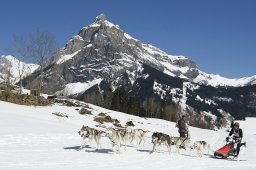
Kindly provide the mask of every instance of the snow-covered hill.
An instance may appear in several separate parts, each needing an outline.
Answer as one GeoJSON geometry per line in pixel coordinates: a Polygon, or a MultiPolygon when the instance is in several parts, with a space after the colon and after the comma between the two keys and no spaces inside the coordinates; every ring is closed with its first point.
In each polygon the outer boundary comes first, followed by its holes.
{"type": "MultiPolygon", "coordinates": [[[[212,151],[209,156],[205,153],[202,158],[197,157],[195,150],[189,151],[181,150],[180,154],[174,152],[173,148],[170,155],[164,146],[159,148],[159,152],[149,154],[152,149],[151,136],[152,132],[162,132],[174,136],[178,136],[174,123],[167,121],[155,119],[142,118],[108,110],[89,104],[88,105],[93,115],[81,115],[77,112],[81,107],[72,107],[62,106],[58,104],[43,107],[23,106],[0,101],[0,169],[9,170],[18,170],[22,169],[27,170],[59,170],[78,169],[108,170],[131,169],[152,170],[159,169],[168,170],[172,169],[217,170],[237,169],[242,170],[252,170],[256,169],[256,161],[255,154],[256,150],[255,141],[256,139],[255,118],[249,118],[244,122],[240,122],[244,132],[244,138],[247,142],[247,148],[242,148],[238,161],[232,161],[215,159],[211,157],[212,151]],[[91,142],[86,145],[86,148],[81,151],[77,151],[80,145],[81,139],[77,132],[79,131],[82,125],[104,129],[103,127],[95,127],[99,124],[92,119],[100,113],[106,113],[113,118],[120,120],[123,126],[127,120],[134,122],[136,128],[141,128],[149,131],[147,141],[144,147],[137,147],[135,143],[130,145],[125,152],[122,148],[122,154],[114,154],[111,149],[110,140],[103,136],[102,145],[102,149],[95,151],[96,147],[95,143],[91,142]],[[66,117],[60,117],[51,113],[61,112],[66,117]]],[[[216,131],[206,130],[190,127],[190,132],[192,140],[205,140],[212,145],[212,150],[216,150],[225,143],[225,138],[227,135],[226,129],[216,131]]],[[[112,124],[105,124],[106,128],[112,124]]]]}
{"type": "Polygon", "coordinates": [[[34,64],[28,64],[20,61],[13,56],[9,55],[5,56],[1,56],[0,59],[0,83],[6,80],[8,72],[10,75],[10,80],[13,84],[18,82],[20,78],[19,74],[23,74],[22,78],[23,77],[25,77],[29,75],[33,72],[38,68],[38,65],[34,64]]]}

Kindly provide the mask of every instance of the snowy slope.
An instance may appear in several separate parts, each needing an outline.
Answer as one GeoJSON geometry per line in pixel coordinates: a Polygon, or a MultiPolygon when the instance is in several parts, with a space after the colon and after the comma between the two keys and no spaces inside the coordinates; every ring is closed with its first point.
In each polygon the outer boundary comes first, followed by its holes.
{"type": "MultiPolygon", "coordinates": [[[[142,169],[149,170],[162,169],[166,170],[173,169],[192,169],[223,170],[231,169],[248,170],[256,169],[256,159],[254,155],[256,148],[254,144],[256,139],[255,118],[251,118],[240,124],[244,128],[245,136],[247,143],[247,148],[241,151],[240,161],[233,161],[221,160],[212,158],[208,155],[203,155],[203,158],[198,158],[195,151],[187,151],[181,150],[181,154],[175,153],[173,148],[171,155],[168,153],[165,147],[161,147],[157,153],[149,154],[152,149],[151,139],[150,141],[151,132],[157,131],[166,133],[175,136],[179,135],[174,127],[174,123],[162,120],[154,119],[147,119],[129,115],[104,109],[93,105],[89,105],[92,111],[93,115],[79,115],[76,107],[70,107],[55,105],[43,107],[23,106],[8,103],[0,101],[0,169],[9,170],[18,170],[22,169],[29,170],[46,170],[62,170],[71,169],[80,170],[78,169],[111,170],[125,169],[138,170],[142,169]],[[99,151],[95,151],[96,144],[91,142],[81,151],[77,151],[81,141],[78,132],[83,124],[94,127],[98,124],[93,121],[93,117],[102,112],[107,113],[113,118],[120,120],[122,125],[128,120],[132,120],[135,124],[137,128],[142,128],[150,131],[148,137],[148,139],[144,147],[137,147],[132,143],[125,152],[123,149],[121,154],[114,154],[111,149],[110,141],[103,136],[102,147],[99,151]],[[52,114],[54,112],[60,112],[64,113],[69,117],[58,117],[52,114]]],[[[213,151],[224,144],[224,140],[227,135],[225,129],[217,131],[211,131],[190,127],[190,131],[192,140],[205,140],[211,143],[213,151]]]]}
{"type": "Polygon", "coordinates": [[[29,64],[22,62],[21,62],[13,56],[9,55],[5,56],[1,56],[0,59],[0,82],[1,82],[5,81],[7,74],[8,70],[10,73],[11,79],[11,83],[15,83],[19,81],[19,68],[22,74],[22,68],[24,68],[23,75],[23,77],[25,77],[35,71],[39,66],[35,64],[29,64]],[[20,63],[20,67],[19,65],[20,63]]]}

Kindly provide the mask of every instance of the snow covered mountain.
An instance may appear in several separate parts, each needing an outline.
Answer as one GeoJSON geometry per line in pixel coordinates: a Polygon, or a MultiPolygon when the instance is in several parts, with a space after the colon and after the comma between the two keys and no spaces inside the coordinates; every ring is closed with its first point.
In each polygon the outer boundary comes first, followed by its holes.
{"type": "MultiPolygon", "coordinates": [[[[65,47],[59,50],[51,59],[51,60],[44,70],[44,85],[43,89],[45,93],[53,93],[71,97],[86,101],[100,106],[132,114],[149,117],[156,117],[168,120],[176,121],[180,114],[185,114],[189,115],[191,123],[198,126],[208,128],[214,127],[215,125],[224,126],[226,122],[234,117],[242,119],[246,116],[256,116],[256,76],[238,79],[227,79],[217,75],[207,74],[200,70],[194,62],[183,56],[172,56],[149,44],[144,44],[123,31],[118,25],[114,25],[106,19],[105,15],[102,14],[96,17],[96,21],[90,25],[81,29],[79,33],[71,38],[67,43],[65,47]]],[[[24,85],[28,88],[36,88],[39,75],[35,73],[25,79],[24,85]]]]}
{"type": "Polygon", "coordinates": [[[6,55],[8,56],[1,56],[0,59],[0,83],[6,81],[7,75],[10,74],[10,80],[12,84],[13,84],[17,83],[20,79],[20,78],[19,74],[22,73],[23,73],[23,77],[25,77],[29,75],[33,72],[38,68],[38,65],[34,64],[28,64],[20,61],[14,57],[10,55],[6,55]],[[21,70],[23,69],[24,71],[21,70]],[[20,69],[20,73],[19,72],[20,69]]]}
{"type": "MultiPolygon", "coordinates": [[[[102,71],[107,73],[119,71],[123,69],[129,68],[132,66],[138,66],[142,63],[147,64],[171,76],[176,76],[192,82],[206,84],[204,85],[219,86],[243,86],[252,84],[256,84],[256,76],[248,77],[237,79],[230,79],[222,77],[218,75],[208,74],[199,69],[194,62],[183,56],[176,56],[170,55],[161,50],[160,49],[149,44],[144,44],[126,33],[117,25],[115,25],[108,21],[103,14],[96,18],[96,21],[87,27],[85,27],[75,36],[70,39],[65,48],[60,50],[58,54],[53,58],[53,63],[62,64],[76,58],[80,55],[84,55],[86,52],[95,50],[101,54],[97,56],[98,60],[110,55],[104,54],[103,48],[108,53],[112,53],[112,58],[105,61],[115,61],[116,64],[108,63],[96,71],[102,71]],[[111,51],[107,50],[111,48],[111,51]]],[[[88,69],[87,65],[83,65],[83,67],[88,69]]],[[[96,65],[90,65],[91,69],[96,65]]]]}
{"type": "MultiPolygon", "coordinates": [[[[48,89],[48,91],[53,92],[60,89],[67,88],[63,91],[69,91],[70,86],[74,87],[74,83],[79,82],[78,86],[82,83],[90,81],[98,82],[93,79],[106,79],[107,76],[110,79],[115,79],[115,77],[119,77],[123,72],[131,70],[137,70],[141,68],[142,64],[146,64],[164,73],[173,77],[179,77],[185,80],[206,85],[210,85],[215,87],[220,86],[233,86],[235,87],[256,84],[256,76],[248,77],[237,79],[228,79],[217,75],[205,73],[198,68],[194,62],[183,56],[177,56],[169,55],[163,51],[149,44],[144,44],[126,33],[117,25],[113,24],[107,20],[104,14],[102,14],[97,17],[95,22],[88,26],[81,29],[78,35],[73,36],[67,43],[65,48],[60,49],[52,59],[51,63],[54,67],[58,67],[65,70],[65,76],[56,75],[59,83],[60,81],[60,88],[48,89]],[[72,86],[67,84],[72,83],[72,86]],[[69,70],[66,69],[70,66],[69,70]]],[[[50,74],[54,74],[53,70],[50,74]]]]}

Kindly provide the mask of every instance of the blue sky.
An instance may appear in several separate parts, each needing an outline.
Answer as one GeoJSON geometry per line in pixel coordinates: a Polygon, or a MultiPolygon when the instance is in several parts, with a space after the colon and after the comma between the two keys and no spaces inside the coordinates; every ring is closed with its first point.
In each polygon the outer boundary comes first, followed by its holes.
{"type": "Polygon", "coordinates": [[[1,0],[0,11],[0,55],[4,55],[9,54],[5,51],[11,43],[13,35],[26,36],[32,31],[37,28],[41,28],[50,32],[55,35],[59,47],[63,47],[71,36],[76,35],[82,27],[86,26],[95,21],[95,17],[101,13],[105,13],[109,21],[119,26],[126,32],[135,38],[140,40],[144,43],[149,43],[173,55],[183,55],[194,61],[204,71],[208,73],[220,74],[225,77],[234,78],[256,75],[256,0],[157,0],[153,1],[149,0],[95,0],[91,2],[83,0],[23,0],[1,0]]]}

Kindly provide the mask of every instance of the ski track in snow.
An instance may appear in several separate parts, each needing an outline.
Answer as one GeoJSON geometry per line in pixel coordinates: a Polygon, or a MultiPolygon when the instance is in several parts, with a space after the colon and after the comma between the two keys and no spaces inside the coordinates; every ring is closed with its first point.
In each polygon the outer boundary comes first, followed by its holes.
{"type": "MultiPolygon", "coordinates": [[[[155,169],[168,170],[172,169],[177,170],[181,169],[200,170],[222,170],[227,169],[252,170],[256,170],[256,159],[254,155],[256,150],[255,144],[256,138],[256,130],[250,130],[250,133],[246,133],[246,129],[253,127],[256,119],[250,119],[251,124],[242,124],[242,129],[244,125],[245,138],[247,142],[247,149],[242,148],[238,161],[231,161],[212,158],[213,151],[208,155],[205,153],[202,158],[199,158],[194,150],[182,150],[177,154],[173,146],[170,155],[165,146],[161,146],[157,152],[150,154],[153,146],[151,142],[151,132],[148,136],[145,146],[136,147],[136,142],[129,144],[126,151],[122,147],[121,154],[117,154],[113,153],[109,139],[105,137],[102,138],[102,147],[99,151],[95,151],[97,145],[93,142],[89,142],[83,150],[78,151],[81,141],[81,139],[77,132],[83,124],[89,124],[90,119],[86,116],[82,116],[78,114],[74,107],[67,107],[54,105],[46,107],[20,106],[0,101],[0,169],[7,170],[46,170],[59,170],[71,169],[78,170],[82,169],[105,170],[117,170],[121,169],[134,170],[151,170],[155,169]],[[51,113],[56,111],[61,111],[73,116],[69,118],[54,117],[51,113]]],[[[178,134],[174,127],[174,123],[157,119],[146,119],[128,115],[112,111],[108,111],[111,117],[115,118],[115,116],[124,121],[132,119],[135,122],[143,122],[139,124],[143,128],[152,131],[159,131],[167,133],[174,136],[178,134]]],[[[216,150],[225,144],[225,139],[228,133],[225,129],[217,131],[212,131],[190,127],[190,131],[192,140],[206,140],[212,145],[212,149],[216,150]]],[[[106,109],[102,109],[98,107],[89,105],[99,112],[106,112],[106,109]]]]}

